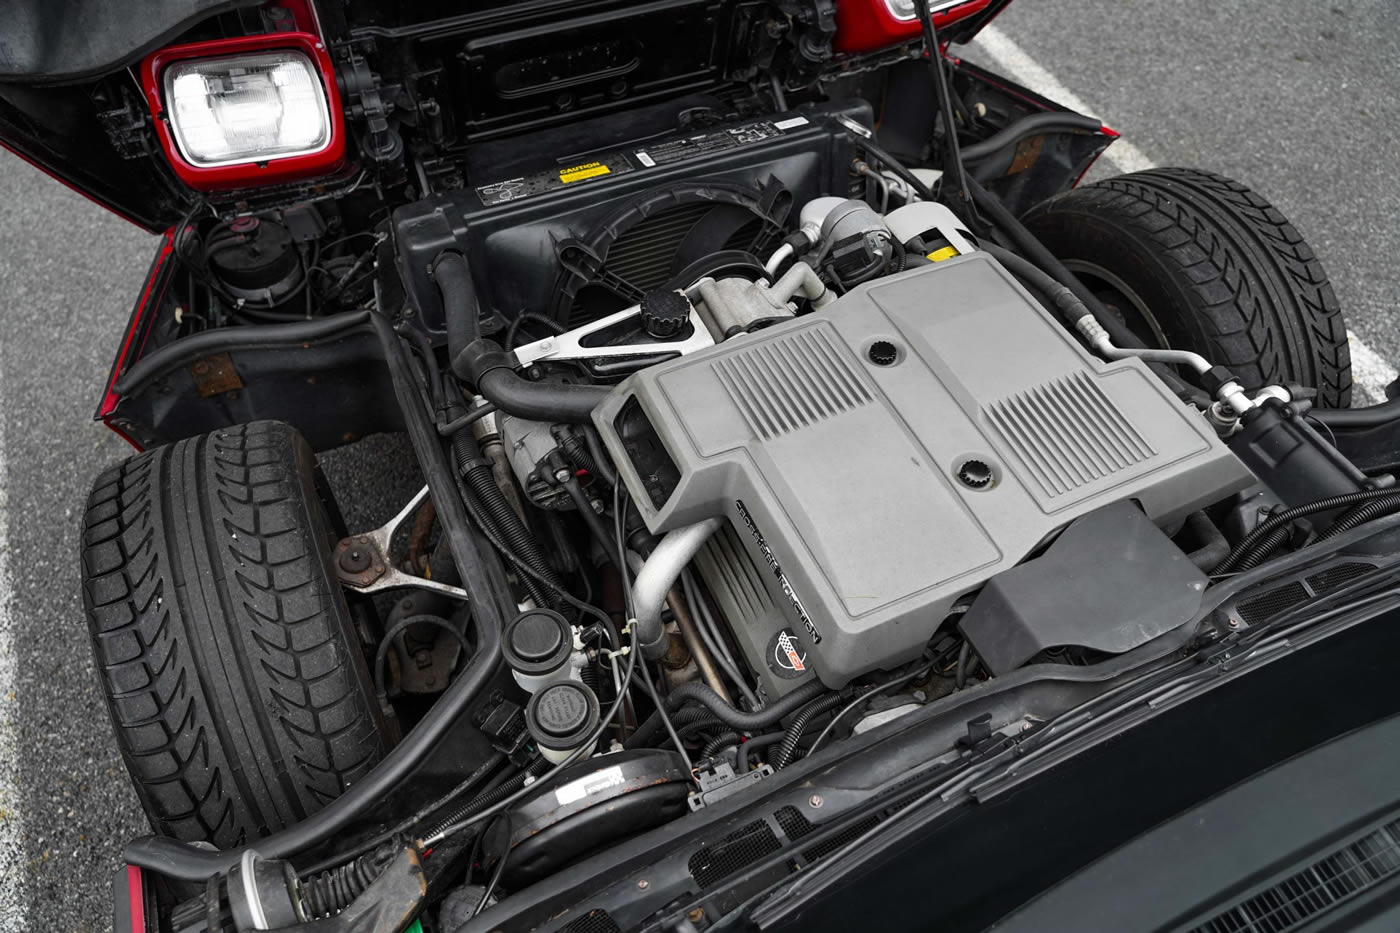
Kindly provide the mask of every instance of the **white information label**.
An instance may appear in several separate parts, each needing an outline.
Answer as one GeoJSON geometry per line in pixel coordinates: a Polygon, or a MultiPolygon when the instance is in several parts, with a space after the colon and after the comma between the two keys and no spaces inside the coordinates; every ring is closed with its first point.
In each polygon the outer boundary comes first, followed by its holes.
{"type": "Polygon", "coordinates": [[[780,130],[784,130],[800,126],[806,125],[810,122],[804,117],[798,116],[774,123],[775,127],[780,130]]]}
{"type": "Polygon", "coordinates": [[[598,792],[623,783],[624,777],[620,766],[613,766],[569,783],[557,789],[555,793],[559,806],[565,806],[598,792]]]}

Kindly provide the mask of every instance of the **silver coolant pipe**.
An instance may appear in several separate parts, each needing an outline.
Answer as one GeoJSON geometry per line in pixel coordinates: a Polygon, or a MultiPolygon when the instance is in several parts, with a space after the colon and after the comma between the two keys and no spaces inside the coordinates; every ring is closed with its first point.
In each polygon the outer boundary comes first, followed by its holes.
{"type": "MultiPolygon", "coordinates": [[[[1075,322],[1075,327],[1086,339],[1094,350],[1109,359],[1120,359],[1134,357],[1145,361],[1188,366],[1199,375],[1204,375],[1212,369],[1212,364],[1201,355],[1190,351],[1149,348],[1122,348],[1113,344],[1107,331],[1090,315],[1084,315],[1075,322]]],[[[1216,393],[1217,397],[1237,415],[1242,415],[1256,406],[1240,384],[1232,380],[1220,386],[1216,393]]]]}
{"type": "Polygon", "coordinates": [[[714,518],[668,532],[638,571],[632,587],[632,600],[638,640],[645,657],[653,660],[665,653],[666,643],[662,612],[668,595],[683,571],[703,545],[722,526],[722,519],[714,518]]]}
{"type": "Polygon", "coordinates": [[[796,262],[788,270],[768,291],[776,302],[783,304],[800,295],[810,301],[813,308],[818,309],[825,307],[835,300],[835,294],[829,290],[809,264],[805,262],[796,262]]]}

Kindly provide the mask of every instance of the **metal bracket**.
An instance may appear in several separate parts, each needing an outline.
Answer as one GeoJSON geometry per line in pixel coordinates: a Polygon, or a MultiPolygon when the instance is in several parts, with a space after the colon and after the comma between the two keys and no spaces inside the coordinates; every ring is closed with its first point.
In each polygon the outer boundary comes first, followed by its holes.
{"type": "Polygon", "coordinates": [[[614,325],[640,315],[640,306],[632,306],[575,329],[516,348],[514,352],[518,365],[522,367],[541,360],[579,360],[676,353],[683,355],[713,346],[714,340],[697,312],[692,308],[689,317],[692,332],[690,336],[678,341],[608,346],[586,347],[582,344],[583,339],[614,325]]]}
{"type": "Polygon", "coordinates": [[[743,775],[736,775],[732,766],[725,762],[713,762],[709,769],[700,771],[694,774],[699,788],[688,799],[688,805],[693,812],[740,792],[774,774],[773,768],[766,764],[743,775]]]}
{"type": "Polygon", "coordinates": [[[394,518],[380,528],[365,534],[348,537],[337,544],[333,553],[334,568],[341,583],[363,593],[410,587],[432,591],[463,600],[468,599],[468,594],[464,589],[406,573],[398,569],[390,558],[391,542],[398,528],[417,511],[428,495],[429,489],[425,485],[394,518]]]}

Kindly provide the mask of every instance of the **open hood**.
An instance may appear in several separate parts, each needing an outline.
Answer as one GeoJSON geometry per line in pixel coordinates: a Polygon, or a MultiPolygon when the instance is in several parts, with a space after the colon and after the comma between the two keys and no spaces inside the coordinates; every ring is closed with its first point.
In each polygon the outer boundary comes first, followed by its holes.
{"type": "MultiPolygon", "coordinates": [[[[188,212],[201,196],[171,170],[167,128],[157,99],[139,83],[143,62],[164,47],[289,31],[320,35],[336,62],[329,99],[344,109],[350,142],[340,181],[353,170],[368,133],[384,133],[376,118],[423,119],[415,92],[393,72],[396,62],[442,62],[444,72],[459,67],[454,84],[441,83],[430,102],[451,146],[511,134],[519,124],[518,115],[535,101],[620,79],[630,91],[591,113],[621,112],[637,104],[698,92],[727,96],[730,89],[772,76],[800,95],[834,70],[849,72],[862,61],[907,53],[921,42],[911,0],[635,0],[347,0],[318,10],[307,0],[149,0],[135,16],[126,5],[105,0],[0,0],[0,144],[87,196],[151,231],[165,230],[188,212]]],[[[1011,0],[930,0],[943,41],[967,42],[1011,0]]],[[[333,180],[324,177],[285,194],[288,202],[314,196],[333,180]]],[[[221,200],[228,204],[272,194],[266,186],[221,200]]],[[[573,119],[569,106],[559,106],[555,124],[573,119]]]]}
{"type": "Polygon", "coordinates": [[[0,81],[35,83],[69,82],[98,77],[138,61],[145,54],[167,44],[200,21],[229,10],[257,6],[262,0],[143,0],[138,16],[125,4],[103,0],[0,0],[0,23],[4,23],[0,46],[0,81]]]}

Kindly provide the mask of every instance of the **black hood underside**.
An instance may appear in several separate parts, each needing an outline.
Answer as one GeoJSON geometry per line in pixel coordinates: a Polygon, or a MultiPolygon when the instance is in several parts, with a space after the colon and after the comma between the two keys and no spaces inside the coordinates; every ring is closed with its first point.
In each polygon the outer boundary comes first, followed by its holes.
{"type": "Polygon", "coordinates": [[[0,80],[21,80],[27,83],[76,81],[101,75],[130,64],[164,45],[202,19],[229,10],[257,5],[261,0],[141,0],[140,4],[111,0],[0,0],[0,80]]]}

